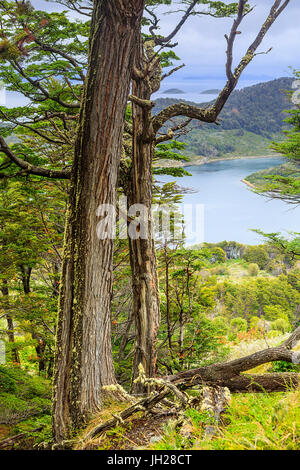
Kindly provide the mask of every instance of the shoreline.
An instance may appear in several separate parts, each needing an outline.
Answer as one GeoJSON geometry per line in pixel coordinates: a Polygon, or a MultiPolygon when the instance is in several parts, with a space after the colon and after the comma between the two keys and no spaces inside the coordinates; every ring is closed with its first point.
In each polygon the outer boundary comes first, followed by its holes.
{"type": "Polygon", "coordinates": [[[236,160],[245,159],[270,158],[274,158],[282,156],[279,154],[274,154],[276,153],[269,155],[256,155],[242,156],[222,157],[210,159],[206,157],[200,157],[196,160],[193,162],[174,162],[173,164],[168,160],[161,164],[158,163],[157,166],[166,168],[171,167],[180,167],[184,168],[194,166],[200,166],[204,164],[214,163],[224,161],[236,160]]]}
{"type": "MultiPolygon", "coordinates": [[[[271,158],[280,157],[280,154],[274,154],[270,155],[260,155],[240,156],[224,157],[216,158],[212,159],[204,160],[197,165],[199,165],[208,163],[212,163],[220,161],[234,160],[247,159],[267,158],[271,158]]],[[[194,166],[194,164],[192,165],[185,165],[188,166],[194,166]]],[[[202,157],[205,159],[208,157],[202,157]]]]}
{"type": "Polygon", "coordinates": [[[247,185],[252,188],[256,189],[255,185],[251,183],[245,179],[242,179],[241,182],[247,185]]]}

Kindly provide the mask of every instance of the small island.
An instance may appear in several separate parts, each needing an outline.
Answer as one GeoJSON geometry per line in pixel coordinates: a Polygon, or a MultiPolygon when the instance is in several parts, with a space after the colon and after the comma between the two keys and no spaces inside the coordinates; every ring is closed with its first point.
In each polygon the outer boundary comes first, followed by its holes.
{"type": "Polygon", "coordinates": [[[166,90],[161,93],[165,94],[182,94],[186,93],[182,90],[176,88],[173,88],[166,90]]]}
{"type": "Polygon", "coordinates": [[[217,89],[208,89],[210,90],[205,90],[200,93],[202,94],[216,94],[220,93],[221,90],[217,89]]]}

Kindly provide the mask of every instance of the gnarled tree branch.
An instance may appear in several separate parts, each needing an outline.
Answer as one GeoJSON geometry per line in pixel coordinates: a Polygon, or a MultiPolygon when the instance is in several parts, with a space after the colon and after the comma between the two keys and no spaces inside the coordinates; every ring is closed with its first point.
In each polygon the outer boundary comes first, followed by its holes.
{"type": "Polygon", "coordinates": [[[54,170],[36,166],[32,165],[16,156],[10,148],[5,141],[1,135],[0,137],[0,152],[4,153],[8,158],[25,172],[25,173],[40,176],[56,179],[69,179],[71,174],[70,170],[54,170]]]}
{"type": "Polygon", "coordinates": [[[266,34],[277,18],[287,6],[290,0],[285,0],[282,4],[282,0],[276,0],[271,8],[267,18],[260,29],[255,39],[248,49],[246,53],[233,72],[232,70],[233,52],[233,47],[236,36],[239,33],[238,28],[247,13],[246,8],[247,0],[240,0],[239,3],[237,16],[233,23],[229,37],[225,35],[227,42],[227,46],[226,57],[227,55],[226,68],[227,82],[213,105],[208,108],[201,108],[183,103],[179,103],[169,106],[153,117],[153,126],[155,133],[171,118],[182,115],[205,122],[210,123],[216,122],[217,118],[222,110],[232,92],[235,88],[242,73],[247,66],[254,58],[257,50],[266,34]]]}

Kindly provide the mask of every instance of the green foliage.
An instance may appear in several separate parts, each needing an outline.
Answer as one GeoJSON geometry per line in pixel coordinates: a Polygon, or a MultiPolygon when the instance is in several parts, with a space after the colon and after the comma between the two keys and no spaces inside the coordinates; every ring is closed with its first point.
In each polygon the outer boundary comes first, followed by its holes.
{"type": "Polygon", "coordinates": [[[228,318],[227,318],[223,316],[219,316],[214,319],[214,324],[216,327],[218,331],[218,334],[224,335],[228,334],[229,331],[228,318]]]}
{"type": "Polygon", "coordinates": [[[288,314],[289,321],[293,321],[298,316],[300,297],[298,291],[293,288],[286,276],[281,275],[277,278],[272,278],[266,279],[261,277],[245,281],[239,284],[228,281],[218,284],[219,298],[225,305],[227,310],[231,315],[249,319],[253,316],[265,316],[266,319],[273,319],[275,315],[288,314]]]}
{"type": "Polygon", "coordinates": [[[291,327],[289,323],[289,322],[282,318],[278,318],[270,325],[272,325],[272,329],[275,330],[281,331],[283,333],[290,331],[291,327]]]}
{"type": "Polygon", "coordinates": [[[235,318],[230,321],[230,325],[231,329],[235,332],[238,332],[247,331],[248,327],[247,322],[244,318],[238,317],[236,318],[235,318]]]}
{"type": "MultiPolygon", "coordinates": [[[[216,288],[216,278],[204,276],[204,269],[209,266],[212,253],[207,247],[199,250],[180,248],[161,253],[159,260],[164,269],[168,268],[168,279],[162,274],[160,279],[162,292],[161,299],[162,324],[167,324],[169,331],[175,330],[169,339],[169,349],[163,348],[158,360],[165,368],[181,370],[217,361],[225,357],[228,351],[223,343],[223,333],[217,323],[207,317],[207,313],[213,310],[215,306],[216,288]]],[[[159,335],[162,342],[164,337],[162,330],[159,335]]]]}
{"type": "MultiPolygon", "coordinates": [[[[11,139],[15,154],[30,163],[48,168],[55,169],[69,166],[72,161],[76,121],[84,77],[84,71],[87,63],[89,23],[69,18],[66,12],[46,12],[30,8],[20,15],[18,8],[25,3],[11,1],[1,3],[0,7],[2,35],[4,39],[0,43],[0,79],[6,87],[7,91],[18,92],[25,98],[26,102],[23,106],[8,107],[0,106],[0,118],[3,123],[0,128],[1,135],[11,139]]],[[[4,175],[16,174],[16,165],[0,154],[0,167],[4,175]]]]}
{"type": "Polygon", "coordinates": [[[2,366],[0,366],[0,393],[6,392],[9,393],[13,393],[17,391],[16,381],[14,379],[6,368],[2,366]]]}
{"type": "Polygon", "coordinates": [[[30,375],[25,371],[19,367],[13,367],[6,365],[0,365],[0,423],[7,425],[12,426],[11,431],[12,434],[35,428],[43,424],[48,424],[48,430],[44,429],[44,433],[49,432],[51,404],[51,388],[49,382],[40,377],[30,375]]]}
{"type": "Polygon", "coordinates": [[[289,239],[278,232],[276,233],[265,233],[260,230],[254,230],[255,232],[264,237],[269,244],[274,247],[280,252],[286,256],[287,260],[296,259],[300,257],[300,234],[296,232],[289,232],[289,239]]]}
{"type": "Polygon", "coordinates": [[[66,198],[66,194],[63,190],[64,184],[59,188],[52,182],[37,180],[27,180],[23,181],[4,179],[1,183],[0,210],[0,224],[1,228],[0,239],[0,280],[1,288],[6,288],[7,295],[0,295],[0,310],[2,314],[9,313],[13,321],[14,333],[17,333],[14,344],[8,342],[7,330],[3,328],[0,334],[2,340],[6,341],[7,352],[16,346],[20,356],[25,362],[28,368],[30,363],[33,369],[41,366],[41,358],[44,363],[44,371],[50,365],[53,358],[54,340],[61,256],[63,237],[66,198]],[[43,344],[43,354],[39,357],[33,351],[43,344]],[[29,353],[32,358],[29,362],[29,353]]]}
{"type": "Polygon", "coordinates": [[[268,255],[264,246],[247,246],[247,248],[244,254],[243,255],[243,259],[252,264],[256,264],[260,269],[265,269],[266,266],[268,261],[268,255]]]}
{"type": "Polygon", "coordinates": [[[287,322],[289,321],[288,317],[288,313],[286,313],[282,307],[283,306],[278,305],[274,304],[276,305],[267,305],[264,307],[264,311],[266,319],[271,320],[276,320],[281,318],[287,322]]]}
{"type": "Polygon", "coordinates": [[[271,366],[270,372],[280,373],[285,372],[300,372],[300,368],[299,364],[296,364],[288,363],[284,361],[276,361],[272,363],[272,368],[271,366]]]}
{"type": "Polygon", "coordinates": [[[248,271],[250,276],[256,277],[258,275],[259,271],[259,267],[257,263],[250,263],[248,267],[248,271]]]}
{"type": "Polygon", "coordinates": [[[300,421],[299,396],[299,391],[294,392],[270,394],[266,393],[254,394],[237,394],[232,396],[232,401],[223,418],[223,422],[213,439],[204,437],[204,425],[212,423],[211,418],[196,410],[190,410],[186,412],[191,423],[190,430],[191,438],[183,440],[183,436],[179,435],[179,430],[171,426],[166,427],[161,441],[154,444],[151,448],[158,450],[164,449],[175,450],[187,449],[192,450],[299,450],[298,438],[300,421]]]}

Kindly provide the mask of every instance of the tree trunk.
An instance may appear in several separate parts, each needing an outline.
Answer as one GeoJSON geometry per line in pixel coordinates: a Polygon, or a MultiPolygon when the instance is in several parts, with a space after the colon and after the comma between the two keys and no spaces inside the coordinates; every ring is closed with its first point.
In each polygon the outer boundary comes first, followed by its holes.
{"type": "Polygon", "coordinates": [[[170,295],[169,274],[169,267],[170,261],[168,258],[168,256],[167,241],[165,241],[164,249],[165,271],[166,280],[165,281],[166,306],[166,317],[168,336],[168,341],[170,354],[173,359],[172,335],[171,325],[170,314],[170,295]]]}
{"type": "MultiPolygon", "coordinates": [[[[133,375],[132,392],[136,394],[146,393],[145,387],[141,383],[135,384],[134,380],[139,375],[138,366],[142,364],[147,377],[155,377],[157,356],[156,351],[156,342],[160,319],[160,303],[156,263],[155,245],[153,236],[152,207],[152,162],[154,151],[154,143],[155,137],[152,126],[152,118],[150,98],[153,91],[150,79],[134,77],[132,89],[132,96],[147,102],[145,105],[133,101],[132,109],[133,119],[133,146],[131,175],[128,195],[128,207],[138,204],[143,206],[146,233],[140,226],[137,231],[139,236],[136,240],[129,232],[129,245],[132,274],[133,298],[133,307],[136,330],[135,353],[133,368],[133,375]]],[[[136,61],[136,68],[141,71],[145,70],[146,63],[144,57],[143,46],[140,41],[139,48],[139,54],[136,61]]]]}
{"type": "MultiPolygon", "coordinates": [[[[15,342],[14,327],[13,319],[9,313],[8,313],[4,316],[6,317],[7,325],[7,332],[8,340],[11,345],[11,347],[8,352],[8,357],[6,358],[16,364],[20,364],[20,360],[19,353],[17,347],[14,346],[15,342]]],[[[1,282],[3,283],[1,288],[2,294],[5,298],[8,307],[8,298],[9,294],[8,283],[6,279],[5,279],[1,282]]]]}
{"type": "Polygon", "coordinates": [[[31,267],[20,265],[21,276],[23,287],[24,292],[25,294],[29,294],[30,290],[30,280],[32,269],[31,267]]]}
{"type": "Polygon", "coordinates": [[[144,0],[104,0],[94,2],[90,38],[89,64],[80,116],[80,122],[72,171],[70,199],[67,218],[61,283],[54,378],[53,431],[55,441],[63,440],[70,433],[71,429],[80,426],[91,413],[98,410],[102,402],[102,386],[115,383],[111,344],[111,321],[110,304],[112,293],[112,268],[113,240],[109,237],[99,240],[96,231],[97,223],[96,210],[102,204],[110,204],[115,208],[117,176],[121,150],[124,119],[137,41],[144,4],[144,0]]]}
{"type": "MultiPolygon", "coordinates": [[[[35,347],[37,357],[39,366],[39,373],[44,371],[46,367],[45,356],[44,356],[46,345],[44,340],[39,333],[34,332],[34,325],[32,325],[32,329],[31,334],[32,338],[37,341],[37,345],[35,347]]],[[[31,291],[30,286],[30,281],[32,270],[32,268],[24,265],[20,265],[19,268],[20,268],[23,287],[24,294],[28,295],[31,291]]]]}

